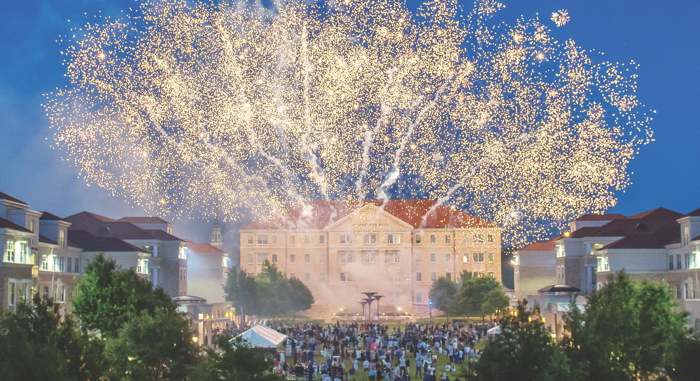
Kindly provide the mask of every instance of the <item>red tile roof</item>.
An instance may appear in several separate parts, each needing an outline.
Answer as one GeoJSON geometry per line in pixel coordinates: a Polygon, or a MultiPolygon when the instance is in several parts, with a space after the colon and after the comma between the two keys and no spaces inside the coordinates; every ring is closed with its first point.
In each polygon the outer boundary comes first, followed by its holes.
{"type": "Polygon", "coordinates": [[[123,222],[128,222],[136,224],[140,223],[143,224],[169,224],[170,222],[164,220],[158,217],[152,216],[146,217],[123,217],[118,219],[118,221],[123,222]]]}
{"type": "Polygon", "coordinates": [[[659,208],[650,210],[628,217],[631,219],[644,219],[648,217],[652,217],[657,218],[671,215],[673,216],[677,216],[676,219],[683,217],[683,215],[677,212],[664,208],[659,208]]]}
{"type": "Polygon", "coordinates": [[[586,214],[575,220],[578,221],[611,221],[617,219],[622,219],[627,218],[626,216],[619,214],[586,214]]]}
{"type": "Polygon", "coordinates": [[[112,237],[101,237],[95,236],[86,231],[80,230],[68,230],[68,239],[71,246],[80,248],[86,251],[122,252],[139,252],[146,253],[146,251],[140,248],[130,244],[118,238],[112,237]]]}
{"type": "Polygon", "coordinates": [[[1,192],[0,193],[0,199],[2,199],[25,205],[29,205],[28,204],[5,193],[1,192]]]}
{"type": "MultiPolygon", "coordinates": [[[[255,221],[243,226],[241,229],[307,228],[312,229],[319,229],[339,220],[356,210],[358,206],[357,202],[341,201],[331,201],[313,200],[305,207],[291,209],[283,219],[255,221]]],[[[495,223],[487,221],[446,205],[440,205],[427,217],[423,228],[453,228],[476,227],[498,227],[495,223]]],[[[415,228],[421,227],[423,218],[437,202],[430,200],[392,200],[383,205],[385,211],[407,223],[415,228]]],[[[364,200],[362,205],[372,204],[382,208],[383,200],[364,200]]]]}
{"type": "Polygon", "coordinates": [[[518,250],[519,251],[551,251],[555,250],[556,242],[553,238],[552,240],[540,242],[534,242],[518,250]]]}
{"type": "Polygon", "coordinates": [[[153,237],[162,241],[185,241],[181,239],[160,229],[145,229],[144,231],[146,232],[153,237]]]}
{"type": "Polygon", "coordinates": [[[680,229],[679,225],[674,227],[665,227],[648,234],[641,234],[629,235],[606,246],[598,250],[615,249],[646,249],[663,248],[667,245],[673,243],[680,235],[680,229]]]}
{"type": "Polygon", "coordinates": [[[3,229],[8,229],[22,232],[31,233],[33,233],[31,231],[23,227],[8,220],[1,218],[0,219],[0,229],[5,228],[3,229]]]}
{"type": "Polygon", "coordinates": [[[209,244],[203,243],[197,243],[187,240],[186,239],[187,244],[187,248],[191,250],[192,251],[199,253],[223,253],[225,252],[209,244]]]}

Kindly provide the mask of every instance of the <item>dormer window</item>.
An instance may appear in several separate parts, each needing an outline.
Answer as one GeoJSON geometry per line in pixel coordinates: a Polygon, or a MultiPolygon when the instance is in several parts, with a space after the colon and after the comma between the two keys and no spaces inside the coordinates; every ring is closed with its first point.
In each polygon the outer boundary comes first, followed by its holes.
{"type": "Polygon", "coordinates": [[[682,246],[686,246],[689,244],[690,240],[690,226],[684,226],[682,232],[681,242],[682,246]]]}

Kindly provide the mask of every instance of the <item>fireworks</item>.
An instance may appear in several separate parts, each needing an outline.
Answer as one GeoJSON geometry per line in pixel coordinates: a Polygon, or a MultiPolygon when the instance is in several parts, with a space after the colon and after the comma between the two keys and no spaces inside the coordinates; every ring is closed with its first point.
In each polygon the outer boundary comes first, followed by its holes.
{"type": "Polygon", "coordinates": [[[552,15],[551,19],[557,26],[558,27],[564,26],[566,24],[570,21],[570,17],[567,10],[560,10],[556,12],[551,13],[553,14],[552,15]]]}
{"type": "Polygon", "coordinates": [[[614,192],[629,185],[626,167],[640,146],[651,140],[650,118],[635,96],[636,76],[626,65],[596,62],[572,41],[557,42],[537,19],[496,26],[490,20],[503,6],[494,0],[480,0],[464,16],[454,0],[425,3],[414,15],[398,0],[356,0],[316,6],[292,0],[271,11],[248,3],[203,4],[179,0],[144,4],[119,20],[106,19],[79,29],[65,51],[68,85],[49,95],[46,109],[55,133],[55,145],[66,152],[85,180],[124,196],[151,212],[177,217],[183,214],[215,214],[234,221],[245,215],[274,216],[309,199],[426,198],[443,201],[504,226],[504,241],[516,244],[547,233],[548,229],[584,212],[602,211],[616,203],[614,192]]]}

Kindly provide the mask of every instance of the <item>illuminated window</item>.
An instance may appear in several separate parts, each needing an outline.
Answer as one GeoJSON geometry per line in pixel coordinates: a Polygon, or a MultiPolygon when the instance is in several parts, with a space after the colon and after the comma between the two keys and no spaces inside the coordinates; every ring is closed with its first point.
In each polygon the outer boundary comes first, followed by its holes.
{"type": "Polygon", "coordinates": [[[464,253],[462,257],[463,263],[468,263],[469,261],[469,254],[464,253]]]}

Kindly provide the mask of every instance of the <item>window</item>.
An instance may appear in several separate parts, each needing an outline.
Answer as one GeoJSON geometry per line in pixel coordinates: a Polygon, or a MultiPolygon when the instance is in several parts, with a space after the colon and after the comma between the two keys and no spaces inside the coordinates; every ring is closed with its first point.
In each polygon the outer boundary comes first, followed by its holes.
{"type": "Polygon", "coordinates": [[[376,263],[377,251],[363,251],[362,254],[362,262],[365,263],[376,263]]]}
{"type": "Polygon", "coordinates": [[[684,261],[686,270],[691,268],[690,258],[690,254],[688,253],[687,253],[683,255],[685,256],[684,257],[685,261],[684,261]]]}
{"type": "Polygon", "coordinates": [[[277,254],[272,254],[272,262],[273,264],[277,264],[278,262],[278,258],[277,254]]]}
{"type": "Polygon", "coordinates": [[[148,260],[146,259],[138,259],[137,261],[137,265],[136,272],[139,274],[148,274],[148,260]]]}
{"type": "Polygon", "coordinates": [[[76,273],[80,273],[81,270],[79,269],[81,268],[80,263],[81,259],[79,258],[74,258],[74,272],[76,273]]]}
{"type": "Polygon", "coordinates": [[[31,292],[30,283],[27,281],[22,281],[20,284],[20,301],[25,302],[31,299],[31,292]]]}
{"type": "Polygon", "coordinates": [[[59,257],[58,260],[58,271],[60,272],[64,272],[65,268],[65,258],[63,257],[59,257]]]}
{"type": "Polygon", "coordinates": [[[305,235],[304,238],[304,244],[308,244],[310,243],[310,239],[309,235],[305,235]]]}
{"type": "Polygon", "coordinates": [[[272,244],[277,244],[277,235],[272,235],[272,244]]]}
{"type": "Polygon", "coordinates": [[[72,273],[72,258],[68,257],[67,260],[66,272],[72,273]]]}
{"type": "Polygon", "coordinates": [[[469,261],[469,254],[465,253],[464,255],[463,253],[462,259],[463,263],[468,263],[469,261]]]}
{"type": "Polygon", "coordinates": [[[345,234],[340,234],[340,243],[343,244],[348,244],[352,243],[352,236],[351,234],[343,233],[345,234]]]}
{"type": "Polygon", "coordinates": [[[305,281],[309,281],[310,279],[310,275],[309,273],[305,273],[304,275],[304,279],[305,281]]]}
{"type": "Polygon", "coordinates": [[[16,303],[16,281],[14,280],[9,280],[8,283],[8,305],[13,307],[16,303]]]}
{"type": "Polygon", "coordinates": [[[15,241],[13,240],[9,240],[9,238],[6,242],[6,253],[5,258],[6,262],[15,262],[15,241]]]}
{"type": "Polygon", "coordinates": [[[494,253],[488,253],[488,261],[489,263],[493,263],[494,261],[494,253]]]}
{"type": "Polygon", "coordinates": [[[49,268],[48,263],[49,265],[49,256],[43,255],[45,256],[42,256],[41,270],[48,270],[49,268]]]}
{"type": "Polygon", "coordinates": [[[422,273],[420,272],[416,272],[415,276],[415,280],[418,282],[422,281],[422,273]]]}
{"type": "Polygon", "coordinates": [[[253,235],[248,235],[247,241],[248,245],[253,245],[254,241],[254,239],[253,235]]]}
{"type": "Polygon", "coordinates": [[[434,235],[430,235],[430,242],[431,244],[435,244],[436,242],[436,236],[434,235]]]}
{"type": "Polygon", "coordinates": [[[19,245],[20,245],[20,249],[19,262],[22,263],[30,263],[31,261],[31,254],[30,245],[26,242],[20,242],[19,245]]]}
{"type": "Polygon", "coordinates": [[[676,268],[679,270],[683,268],[682,265],[681,254],[678,254],[676,257],[676,268]]]}
{"type": "Polygon", "coordinates": [[[473,253],[473,262],[484,262],[484,253],[480,252],[476,252],[478,253],[473,253]]]}
{"type": "Polygon", "coordinates": [[[416,253],[414,254],[415,260],[416,263],[421,263],[422,261],[422,257],[421,253],[416,253]]]}
{"type": "Polygon", "coordinates": [[[59,241],[58,243],[60,248],[65,249],[66,247],[66,234],[65,230],[61,229],[59,229],[59,241]]]}
{"type": "Polygon", "coordinates": [[[422,294],[420,292],[416,292],[415,298],[417,303],[421,303],[422,301],[422,294]]]}
{"type": "Polygon", "coordinates": [[[260,264],[264,263],[264,261],[268,260],[268,254],[266,253],[258,253],[257,256],[257,263],[260,264]]]}
{"type": "Polygon", "coordinates": [[[684,281],[683,288],[684,299],[689,299],[689,290],[688,283],[684,281]]]}
{"type": "Polygon", "coordinates": [[[452,262],[452,254],[450,253],[446,253],[445,258],[445,262],[452,262]]]}
{"type": "Polygon", "coordinates": [[[289,258],[289,262],[291,263],[295,263],[295,254],[290,254],[289,258]]]}
{"type": "Polygon", "coordinates": [[[364,237],[364,243],[367,244],[372,244],[376,243],[376,234],[365,234],[364,237]]]}
{"type": "Polygon", "coordinates": [[[320,273],[319,276],[319,280],[321,281],[325,281],[326,275],[325,273],[320,273]]]}
{"type": "Polygon", "coordinates": [[[436,281],[437,278],[436,273],[437,272],[431,272],[431,281],[436,281]]]}
{"type": "Polygon", "coordinates": [[[387,243],[390,244],[400,244],[401,242],[401,235],[399,234],[388,234],[387,237],[387,243]]]}
{"type": "Polygon", "coordinates": [[[347,273],[341,272],[340,275],[340,280],[343,281],[351,281],[353,280],[352,275],[351,273],[347,273]]]}
{"type": "Polygon", "coordinates": [[[394,250],[387,250],[385,253],[385,263],[400,263],[400,254],[398,251],[394,250]]]}
{"type": "Polygon", "coordinates": [[[44,286],[43,289],[43,299],[46,300],[48,299],[49,295],[49,288],[48,286],[44,286]]]}
{"type": "Polygon", "coordinates": [[[324,263],[326,262],[326,258],[325,254],[320,254],[319,257],[319,261],[320,263],[324,263]]]}
{"type": "Polygon", "coordinates": [[[473,235],[473,243],[476,244],[482,244],[484,243],[484,239],[483,234],[479,233],[473,235]]]}
{"type": "Polygon", "coordinates": [[[185,246],[182,246],[179,248],[178,257],[180,259],[186,260],[187,259],[186,248],[185,246]]]}
{"type": "Polygon", "coordinates": [[[415,237],[415,242],[416,244],[420,244],[421,242],[421,236],[420,234],[416,234],[415,237]]]}
{"type": "Polygon", "coordinates": [[[325,244],[325,235],[319,235],[319,244],[325,244]]]}
{"type": "Polygon", "coordinates": [[[451,235],[447,234],[445,236],[445,243],[451,243],[451,235]]]}
{"type": "Polygon", "coordinates": [[[305,254],[304,257],[304,262],[306,263],[310,263],[310,254],[305,254]]]}
{"type": "Polygon", "coordinates": [[[669,270],[673,270],[674,268],[674,259],[673,255],[670,255],[669,258],[669,270]]]}
{"type": "Polygon", "coordinates": [[[258,245],[267,245],[268,243],[268,235],[258,235],[257,237],[257,241],[258,245]]]}
{"type": "Polygon", "coordinates": [[[468,234],[464,233],[466,234],[463,234],[463,243],[466,244],[468,243],[468,234]]]}
{"type": "Polygon", "coordinates": [[[446,276],[445,276],[448,281],[451,281],[451,272],[446,272],[446,276]]]}
{"type": "Polygon", "coordinates": [[[681,285],[682,284],[678,283],[676,285],[676,297],[677,299],[681,299],[682,297],[681,285]]]}
{"type": "Polygon", "coordinates": [[[294,235],[290,235],[289,238],[289,243],[291,244],[295,244],[295,237],[294,235]]]}
{"type": "Polygon", "coordinates": [[[565,257],[564,245],[557,245],[555,249],[557,258],[565,257]]]}
{"type": "Polygon", "coordinates": [[[247,257],[247,263],[249,264],[253,264],[254,262],[254,258],[253,254],[248,254],[247,257]]]}
{"type": "Polygon", "coordinates": [[[682,239],[682,243],[681,241],[682,246],[686,246],[689,244],[690,238],[690,226],[684,226],[683,228],[682,239]]]}
{"type": "Polygon", "coordinates": [[[487,237],[487,241],[488,243],[492,243],[494,242],[494,238],[492,234],[488,234],[487,237]]]}
{"type": "Polygon", "coordinates": [[[436,261],[436,255],[435,253],[431,253],[430,256],[431,259],[431,263],[435,263],[436,261]]]}

